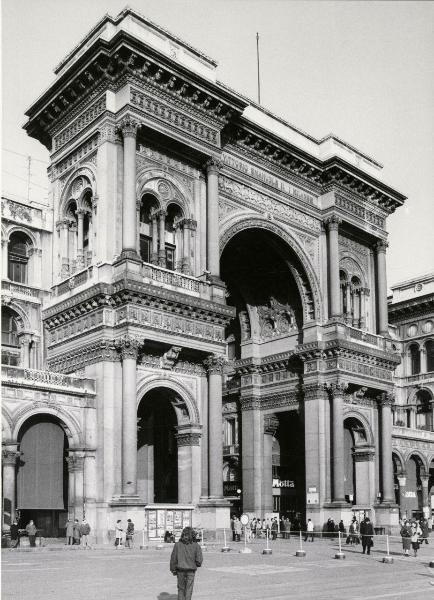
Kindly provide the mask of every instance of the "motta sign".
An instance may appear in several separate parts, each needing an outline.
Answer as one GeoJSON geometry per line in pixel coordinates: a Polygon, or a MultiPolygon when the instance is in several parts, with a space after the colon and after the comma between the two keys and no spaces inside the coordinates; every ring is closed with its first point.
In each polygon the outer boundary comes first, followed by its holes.
{"type": "Polygon", "coordinates": [[[287,480],[273,479],[273,487],[276,488],[295,488],[295,482],[291,480],[287,480]]]}
{"type": "Polygon", "coordinates": [[[404,497],[409,498],[416,498],[416,492],[414,491],[407,491],[404,493],[404,497]]]}

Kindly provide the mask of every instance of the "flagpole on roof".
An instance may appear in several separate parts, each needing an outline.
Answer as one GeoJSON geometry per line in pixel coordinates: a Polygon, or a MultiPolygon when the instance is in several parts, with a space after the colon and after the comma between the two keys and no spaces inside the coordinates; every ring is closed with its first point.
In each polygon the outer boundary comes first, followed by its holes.
{"type": "Polygon", "coordinates": [[[258,104],[262,103],[261,102],[260,97],[260,70],[259,51],[259,34],[257,31],[256,35],[257,49],[257,75],[258,95],[258,104]]]}

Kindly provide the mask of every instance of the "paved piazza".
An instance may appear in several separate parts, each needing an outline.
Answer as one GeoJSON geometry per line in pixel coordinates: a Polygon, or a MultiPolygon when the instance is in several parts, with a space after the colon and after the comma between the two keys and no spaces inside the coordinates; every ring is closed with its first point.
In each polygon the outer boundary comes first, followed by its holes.
{"type": "MultiPolygon", "coordinates": [[[[392,544],[393,565],[382,564],[384,553],[381,542],[377,543],[372,556],[363,556],[359,549],[344,547],[345,560],[333,559],[337,548],[324,540],[306,544],[307,557],[296,558],[297,541],[274,543],[272,556],[262,556],[263,543],[251,544],[252,554],[240,554],[237,550],[243,544],[231,544],[235,551],[225,554],[211,547],[204,553],[204,564],[197,574],[193,600],[297,599],[334,600],[341,597],[346,600],[409,599],[416,597],[421,600],[434,598],[434,570],[429,568],[429,562],[434,559],[434,548],[430,545],[422,549],[418,558],[405,558],[398,554],[399,546],[392,544]]],[[[26,598],[50,600],[69,600],[74,598],[97,600],[176,600],[176,580],[167,569],[171,548],[139,550],[98,549],[87,551],[76,549],[47,549],[32,551],[2,551],[2,600],[20,600],[26,598]]]]}

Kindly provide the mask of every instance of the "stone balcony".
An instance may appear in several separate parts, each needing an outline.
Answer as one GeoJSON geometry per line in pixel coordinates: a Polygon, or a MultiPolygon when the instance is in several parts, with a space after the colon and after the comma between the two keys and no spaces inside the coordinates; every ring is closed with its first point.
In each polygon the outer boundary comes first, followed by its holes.
{"type": "Polygon", "coordinates": [[[6,303],[5,299],[9,297],[19,300],[23,300],[29,302],[40,304],[43,293],[40,288],[25,284],[21,283],[17,283],[7,280],[3,279],[1,283],[3,302],[6,303]]]}
{"type": "Polygon", "coordinates": [[[92,379],[77,377],[49,371],[45,371],[2,365],[1,371],[2,375],[2,384],[12,386],[37,388],[37,389],[53,391],[60,391],[65,393],[86,394],[94,395],[96,392],[95,381],[92,379]]]}
{"type": "Polygon", "coordinates": [[[230,444],[232,445],[227,445],[223,446],[223,455],[224,457],[237,456],[239,455],[239,444],[230,444]]]}
{"type": "Polygon", "coordinates": [[[392,434],[393,438],[397,438],[421,442],[426,442],[434,444],[434,431],[425,430],[425,429],[414,428],[399,426],[393,426],[392,434]]]}

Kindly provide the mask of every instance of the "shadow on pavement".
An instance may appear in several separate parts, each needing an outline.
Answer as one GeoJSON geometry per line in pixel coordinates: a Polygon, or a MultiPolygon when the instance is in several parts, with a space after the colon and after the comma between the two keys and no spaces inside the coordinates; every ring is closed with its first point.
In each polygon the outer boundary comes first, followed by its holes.
{"type": "Polygon", "coordinates": [[[178,599],[178,595],[176,594],[171,594],[166,592],[162,592],[157,596],[157,600],[176,600],[178,599]]]}

